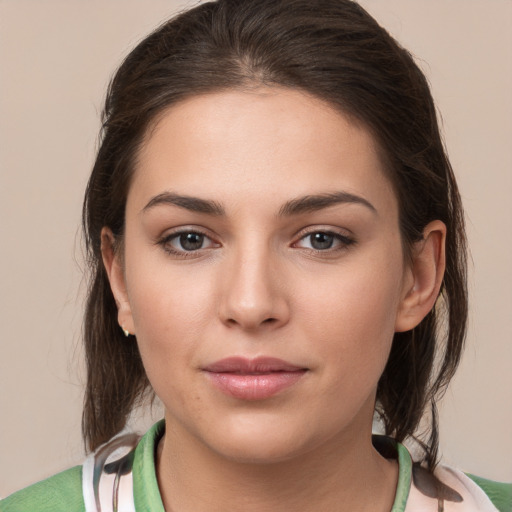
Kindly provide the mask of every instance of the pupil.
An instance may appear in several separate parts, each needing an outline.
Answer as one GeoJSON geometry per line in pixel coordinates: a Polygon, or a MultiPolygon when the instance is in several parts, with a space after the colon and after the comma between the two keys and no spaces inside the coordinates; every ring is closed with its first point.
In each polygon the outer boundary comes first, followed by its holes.
{"type": "Polygon", "coordinates": [[[201,248],[203,244],[204,237],[205,236],[197,233],[189,233],[180,235],[180,243],[184,250],[191,251],[196,250],[201,248]]]}
{"type": "Polygon", "coordinates": [[[314,233],[311,238],[311,244],[313,248],[318,250],[327,249],[331,248],[333,244],[334,236],[329,234],[323,233],[314,233]]]}

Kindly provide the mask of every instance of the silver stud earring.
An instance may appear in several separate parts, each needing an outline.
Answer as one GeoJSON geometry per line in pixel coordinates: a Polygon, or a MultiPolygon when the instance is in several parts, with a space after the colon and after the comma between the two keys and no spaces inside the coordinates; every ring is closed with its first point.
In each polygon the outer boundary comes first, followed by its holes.
{"type": "Polygon", "coordinates": [[[130,332],[123,327],[121,326],[123,332],[126,337],[128,337],[132,334],[130,332]]]}

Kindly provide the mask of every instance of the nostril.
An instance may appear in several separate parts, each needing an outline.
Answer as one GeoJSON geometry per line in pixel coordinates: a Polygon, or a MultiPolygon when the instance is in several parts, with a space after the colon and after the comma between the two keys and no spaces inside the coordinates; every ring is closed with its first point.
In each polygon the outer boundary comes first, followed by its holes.
{"type": "Polygon", "coordinates": [[[247,326],[245,323],[237,321],[235,318],[228,318],[226,321],[227,324],[232,326],[241,325],[245,325],[249,328],[257,328],[258,325],[272,325],[278,323],[278,319],[273,317],[270,317],[265,319],[260,322],[255,322],[253,326],[251,327],[248,323],[247,326]]]}

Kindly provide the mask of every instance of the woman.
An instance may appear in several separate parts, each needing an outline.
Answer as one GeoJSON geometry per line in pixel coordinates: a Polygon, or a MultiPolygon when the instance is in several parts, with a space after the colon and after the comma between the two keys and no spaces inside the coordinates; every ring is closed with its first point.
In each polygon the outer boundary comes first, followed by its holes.
{"type": "Polygon", "coordinates": [[[457,368],[466,328],[465,243],[461,206],[456,184],[442,145],[428,83],[410,57],[359,5],[345,1],[225,1],[200,5],[165,24],[130,53],[111,84],[105,108],[103,137],[84,202],[84,225],[93,272],[85,322],[88,380],[83,422],[85,440],[93,454],[79,466],[2,501],[2,510],[253,510],[507,510],[506,488],[437,465],[436,401],[457,368]],[[165,405],[165,419],[139,440],[131,436],[117,437],[135,403],[153,391],[165,405]],[[401,442],[414,436],[427,408],[430,412],[428,436],[417,439],[424,452],[415,465],[401,442]],[[375,411],[389,437],[370,436],[375,411]],[[446,333],[442,335],[438,320],[446,320],[446,333]]]}

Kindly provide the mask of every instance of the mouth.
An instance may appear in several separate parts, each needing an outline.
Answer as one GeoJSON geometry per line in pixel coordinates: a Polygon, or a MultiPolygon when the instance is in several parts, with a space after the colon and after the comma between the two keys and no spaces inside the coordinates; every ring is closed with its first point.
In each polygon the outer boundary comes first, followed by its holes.
{"type": "Polygon", "coordinates": [[[210,381],[216,388],[225,394],[238,399],[252,401],[263,400],[269,398],[298,383],[307,372],[308,368],[300,367],[280,359],[268,357],[262,357],[251,359],[240,357],[232,357],[220,360],[207,366],[203,370],[210,381]]]}

